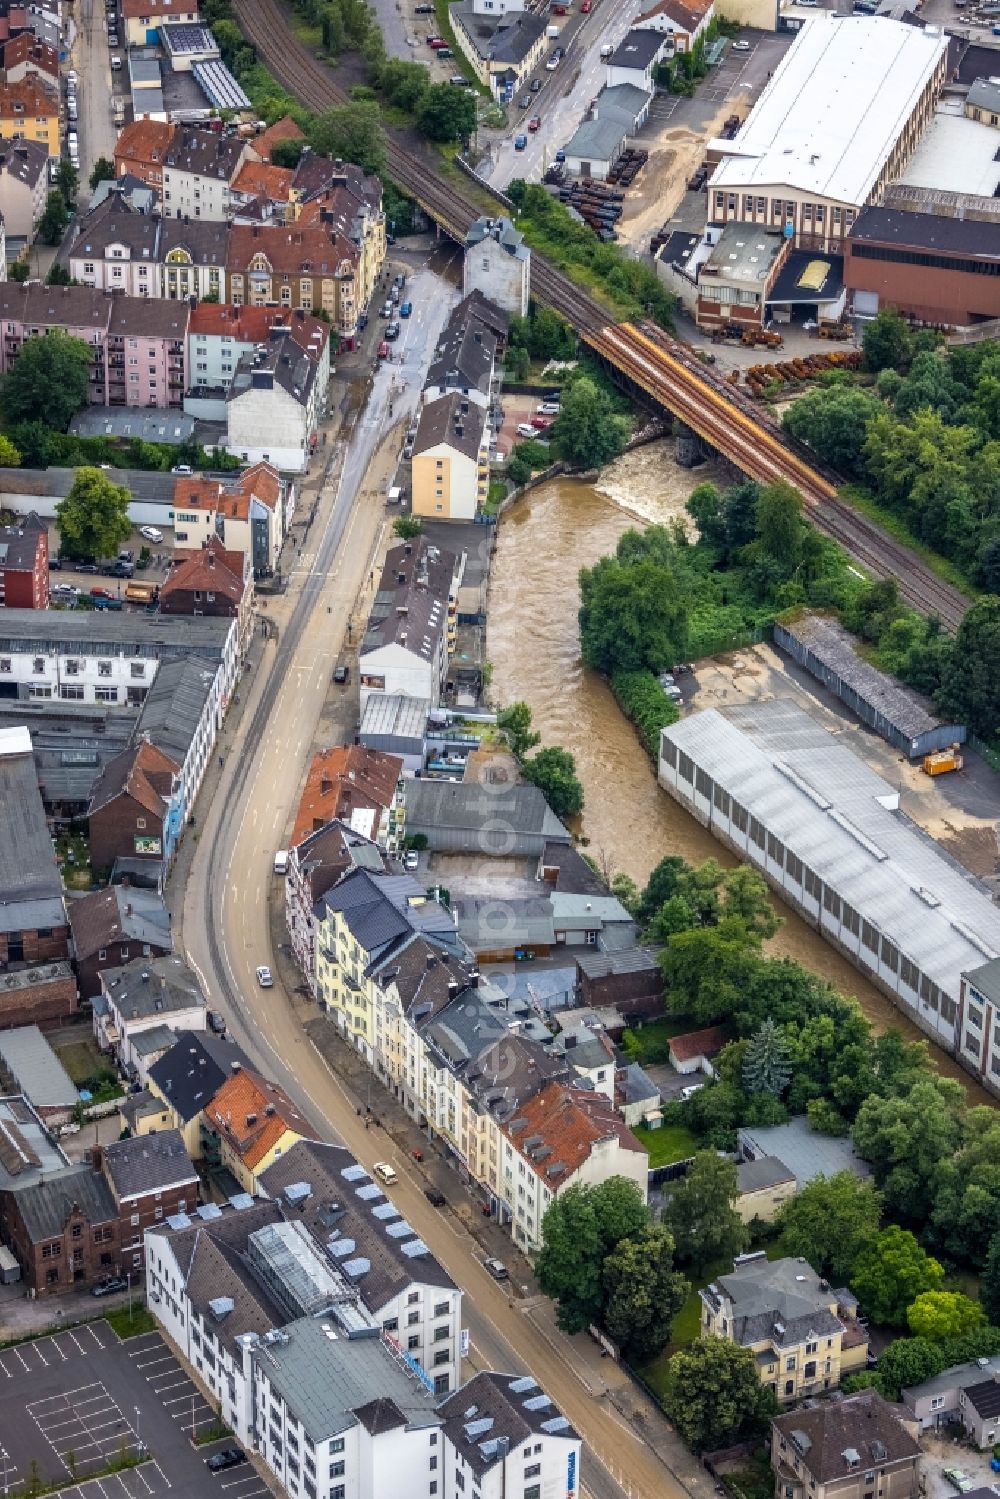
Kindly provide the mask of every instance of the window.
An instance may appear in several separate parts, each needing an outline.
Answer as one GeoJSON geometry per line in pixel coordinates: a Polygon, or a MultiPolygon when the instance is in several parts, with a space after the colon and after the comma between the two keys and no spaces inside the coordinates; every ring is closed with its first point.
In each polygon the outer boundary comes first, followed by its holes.
{"type": "Polygon", "coordinates": [[[523,1493],[524,1499],[541,1499],[541,1488],[540,1484],[534,1484],[529,1487],[525,1487],[523,1493]]]}
{"type": "Polygon", "coordinates": [[[796,1365],[796,1357],[792,1355],[785,1358],[785,1368],[786,1372],[795,1370],[796,1365]]]}
{"type": "Polygon", "coordinates": [[[98,665],[98,676],[106,678],[112,676],[112,662],[109,660],[99,660],[98,665]]]}
{"type": "Polygon", "coordinates": [[[45,657],[37,657],[33,659],[33,672],[36,674],[40,674],[44,672],[45,668],[45,657]]]}
{"type": "Polygon", "coordinates": [[[138,663],[134,662],[130,664],[130,674],[133,679],[140,679],[144,678],[145,672],[145,667],[144,663],[138,663]]]}
{"type": "Polygon", "coordinates": [[[344,1476],[345,1472],[345,1461],[339,1461],[331,1464],[330,1469],[330,1477],[333,1478],[344,1476]]]}
{"type": "Polygon", "coordinates": [[[535,1463],[530,1466],[525,1468],[524,1475],[525,1481],[536,1477],[540,1477],[541,1471],[541,1464],[535,1463]]]}
{"type": "Polygon", "coordinates": [[[332,1453],[339,1453],[345,1450],[345,1438],[336,1438],[330,1442],[330,1449],[332,1453]]]}

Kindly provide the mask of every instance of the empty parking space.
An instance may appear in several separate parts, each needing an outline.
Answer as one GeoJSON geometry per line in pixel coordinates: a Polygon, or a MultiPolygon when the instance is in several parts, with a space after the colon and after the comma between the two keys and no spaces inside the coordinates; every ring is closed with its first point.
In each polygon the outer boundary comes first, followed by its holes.
{"type": "Polygon", "coordinates": [[[185,1372],[159,1334],[151,1334],[135,1341],[136,1347],[130,1346],[130,1354],[134,1361],[136,1373],[146,1380],[152,1393],[156,1395],[164,1409],[189,1437],[193,1432],[196,1436],[211,1427],[216,1418],[216,1414],[193,1381],[185,1372]]]}
{"type": "Polygon", "coordinates": [[[52,1366],[56,1367],[104,1349],[117,1340],[106,1323],[101,1322],[62,1331],[55,1335],[0,1351],[0,1385],[5,1380],[18,1380],[52,1366]]]}

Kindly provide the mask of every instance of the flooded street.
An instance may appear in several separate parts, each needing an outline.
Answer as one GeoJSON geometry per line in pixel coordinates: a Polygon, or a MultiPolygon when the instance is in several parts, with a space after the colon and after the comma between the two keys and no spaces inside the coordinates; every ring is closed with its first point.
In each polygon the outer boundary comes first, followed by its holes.
{"type": "MultiPolygon", "coordinates": [[[[501,706],[522,699],[530,705],[544,745],[559,745],[573,753],[586,795],[580,830],[588,853],[608,872],[625,871],[642,886],[654,866],[670,852],[697,864],[712,856],[729,865],[736,860],[657,785],[653,766],[603,678],[581,665],[578,635],[578,571],[614,549],[620,536],[632,526],[669,522],[680,513],[694,484],[718,477],[707,464],[690,474],[673,464],[670,443],[658,442],[619,459],[595,486],[562,477],[538,487],[503,515],[499,528],[490,586],[487,656],[493,667],[493,697],[501,706]]],[[[784,924],[769,948],[796,958],[846,993],[854,993],[878,1030],[893,1025],[912,1039],[923,1035],[807,924],[772,894],[784,924]]],[[[950,1058],[934,1048],[942,1072],[962,1080],[973,1103],[992,1101],[950,1058]]]]}

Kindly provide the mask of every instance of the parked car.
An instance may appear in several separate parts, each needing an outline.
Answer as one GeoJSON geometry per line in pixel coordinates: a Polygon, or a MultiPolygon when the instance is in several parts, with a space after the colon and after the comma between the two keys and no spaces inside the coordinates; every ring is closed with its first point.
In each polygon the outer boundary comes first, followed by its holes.
{"type": "Polygon", "coordinates": [[[530,93],[525,93],[519,100],[519,108],[526,109],[530,107],[531,101],[530,93]]]}
{"type": "Polygon", "coordinates": [[[176,465],[171,468],[171,473],[175,475],[184,476],[193,476],[193,469],[191,465],[184,464],[176,465]]]}
{"type": "Polygon", "coordinates": [[[419,868],[419,855],[417,851],[411,849],[406,852],[404,858],[404,868],[409,872],[416,872],[419,868]]]}
{"type": "Polygon", "coordinates": [[[743,40],[738,40],[733,43],[733,50],[736,51],[745,52],[750,50],[750,42],[743,40]]]}
{"type": "Polygon", "coordinates": [[[525,150],[527,143],[527,136],[524,134],[519,134],[515,137],[514,144],[514,150],[518,152],[525,150]]]}
{"type": "Polygon", "coordinates": [[[236,1447],[223,1449],[205,1459],[206,1467],[212,1472],[221,1472],[242,1464],[248,1460],[242,1450],[236,1447]]]}
{"type": "Polygon", "coordinates": [[[349,680],[349,665],[341,664],[335,668],[333,675],[333,682],[338,685],[345,685],[349,680]]]}
{"type": "Polygon", "coordinates": [[[581,7],[581,14],[589,14],[592,9],[592,0],[583,0],[581,7]]]}
{"type": "Polygon", "coordinates": [[[226,1032],[227,1024],[224,1016],[218,1011],[210,1009],[207,1013],[207,1022],[210,1029],[215,1035],[222,1035],[226,1032]]]}
{"type": "Polygon", "coordinates": [[[536,406],[536,414],[546,416],[557,416],[560,411],[560,403],[557,401],[545,401],[536,406]]]}
{"type": "Polygon", "coordinates": [[[428,39],[428,46],[437,51],[447,47],[447,42],[444,38],[436,36],[428,39]]]}
{"type": "Polygon", "coordinates": [[[76,70],[71,68],[65,73],[67,84],[72,84],[74,87],[78,82],[78,74],[76,70]]]}
{"type": "Polygon", "coordinates": [[[398,1181],[398,1176],[390,1162],[381,1161],[374,1163],[373,1170],[380,1180],[387,1185],[395,1185],[398,1181]]]}
{"type": "Polygon", "coordinates": [[[530,438],[536,435],[534,427],[528,423],[519,423],[516,428],[516,435],[523,438],[530,438]]]}
{"type": "Polygon", "coordinates": [[[554,159],[555,163],[564,163],[566,160],[566,154],[564,149],[557,149],[554,155],[554,159]]]}
{"type": "Polygon", "coordinates": [[[541,123],[540,117],[536,115],[532,117],[528,120],[527,128],[529,132],[535,133],[540,129],[541,123]]]}
{"type": "Polygon", "coordinates": [[[437,56],[441,59],[450,59],[454,57],[454,52],[450,47],[445,46],[437,49],[437,56]]]}
{"type": "Polygon", "coordinates": [[[274,980],[270,969],[265,965],[261,965],[256,968],[256,975],[257,981],[260,987],[265,988],[273,987],[274,980]]]}
{"type": "Polygon", "coordinates": [[[130,561],[119,559],[109,568],[109,575],[113,577],[122,578],[130,578],[134,575],[135,569],[135,564],[130,561]]]}
{"type": "Polygon", "coordinates": [[[144,526],[139,528],[139,534],[146,540],[155,543],[162,543],[163,539],[163,532],[156,528],[151,526],[144,526]]]}
{"type": "Polygon", "coordinates": [[[81,595],[82,591],[79,587],[66,583],[59,583],[51,587],[51,594],[53,598],[64,600],[75,600],[81,595]]]}
{"type": "Polygon", "coordinates": [[[962,1470],[956,1467],[948,1467],[941,1470],[942,1476],[949,1482],[961,1493],[969,1492],[976,1486],[973,1480],[962,1470]]]}
{"type": "Polygon", "coordinates": [[[405,318],[409,318],[412,313],[412,303],[409,301],[404,301],[399,310],[400,317],[405,318]]]}
{"type": "Polygon", "coordinates": [[[509,1278],[507,1267],[501,1260],[494,1258],[489,1258],[484,1263],[484,1267],[493,1278],[498,1281],[502,1281],[509,1278]]]}
{"type": "Polygon", "coordinates": [[[90,594],[91,598],[96,599],[111,599],[115,597],[114,593],[110,590],[99,586],[91,589],[90,594]]]}
{"type": "Polygon", "coordinates": [[[422,3],[414,6],[414,14],[433,14],[435,9],[433,4],[422,3]]]}
{"type": "Polygon", "coordinates": [[[552,425],[554,418],[535,415],[530,420],[530,426],[537,431],[542,431],[546,430],[552,425]]]}
{"type": "Polygon", "coordinates": [[[540,91],[542,86],[542,81],[534,77],[530,83],[529,87],[531,93],[536,93],[540,91]]]}
{"type": "Polygon", "coordinates": [[[122,69],[122,60],[120,55],[116,54],[111,56],[110,63],[111,69],[114,71],[118,71],[122,69]]]}
{"type": "Polygon", "coordinates": [[[394,314],[394,307],[391,300],[386,300],[382,306],[381,313],[382,318],[387,319],[391,319],[394,314]]]}
{"type": "Polygon", "coordinates": [[[129,1282],[126,1277],[119,1276],[108,1278],[99,1282],[92,1287],[91,1294],[95,1297],[103,1297],[107,1295],[123,1291],[128,1289],[129,1282]]]}
{"type": "Polygon", "coordinates": [[[382,360],[388,358],[390,351],[389,345],[387,341],[383,339],[379,344],[377,350],[377,359],[382,360]]]}
{"type": "Polygon", "coordinates": [[[424,1189],[427,1200],[434,1206],[439,1208],[446,1205],[446,1199],[444,1194],[438,1189],[434,1187],[428,1187],[424,1189]]]}
{"type": "Polygon", "coordinates": [[[389,341],[394,341],[400,336],[400,325],[396,320],[386,325],[385,332],[385,338],[389,341]]]}

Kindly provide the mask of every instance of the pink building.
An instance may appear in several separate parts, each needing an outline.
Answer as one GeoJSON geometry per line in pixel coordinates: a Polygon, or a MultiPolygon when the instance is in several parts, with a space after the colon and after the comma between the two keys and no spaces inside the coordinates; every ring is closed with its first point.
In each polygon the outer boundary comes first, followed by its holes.
{"type": "Polygon", "coordinates": [[[190,310],[187,303],[146,299],[84,287],[71,287],[0,282],[0,376],[10,371],[25,339],[59,329],[86,342],[92,349],[90,399],[93,404],[164,408],[182,405],[186,376],[187,329],[190,310]]]}

